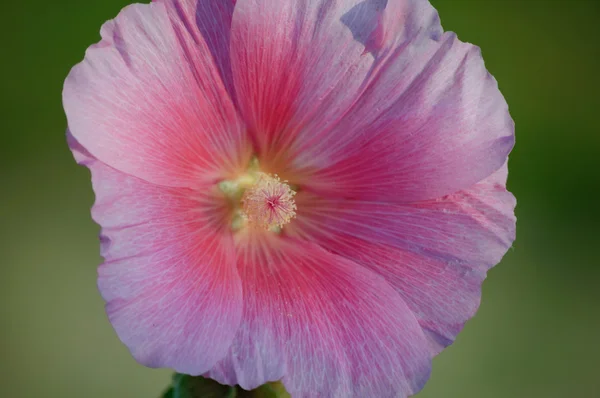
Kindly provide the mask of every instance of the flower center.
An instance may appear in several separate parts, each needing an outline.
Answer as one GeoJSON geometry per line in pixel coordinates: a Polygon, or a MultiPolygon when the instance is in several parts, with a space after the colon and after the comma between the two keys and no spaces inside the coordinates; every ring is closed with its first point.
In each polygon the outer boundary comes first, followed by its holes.
{"type": "Polygon", "coordinates": [[[295,193],[285,181],[281,181],[278,176],[272,176],[262,173],[258,173],[257,182],[245,191],[241,201],[244,216],[248,219],[249,223],[268,229],[273,229],[280,228],[291,221],[296,215],[296,205],[294,199],[295,193]]]}
{"type": "Polygon", "coordinates": [[[262,228],[279,233],[283,226],[291,221],[296,216],[296,205],[294,199],[296,193],[286,181],[281,181],[277,175],[271,175],[258,171],[258,163],[252,165],[246,173],[233,180],[226,180],[219,183],[218,187],[231,203],[233,211],[232,224],[232,230],[239,230],[248,225],[262,228]]]}

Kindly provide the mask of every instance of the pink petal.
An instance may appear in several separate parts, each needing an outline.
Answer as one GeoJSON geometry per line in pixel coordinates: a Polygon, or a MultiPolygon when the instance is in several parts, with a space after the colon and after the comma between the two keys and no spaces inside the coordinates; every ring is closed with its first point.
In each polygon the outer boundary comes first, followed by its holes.
{"type": "Polygon", "coordinates": [[[235,254],[230,235],[219,230],[221,211],[210,197],[190,189],[160,187],[122,173],[94,158],[71,136],[69,142],[77,160],[91,169],[96,199],[92,216],[102,227],[102,252],[105,262],[99,269],[98,287],[106,303],[106,309],[110,320],[120,338],[139,362],[149,367],[168,367],[180,372],[196,375],[205,372],[226,354],[231,344],[240,321],[242,312],[242,294],[240,278],[235,268],[235,254]]]}
{"type": "Polygon", "coordinates": [[[334,255],[313,244],[274,236],[254,237],[242,242],[238,267],[244,284],[244,318],[228,357],[219,363],[208,375],[228,384],[238,383],[245,388],[252,388],[265,382],[282,378],[284,384],[293,397],[406,397],[420,390],[429,376],[430,356],[426,340],[413,315],[397,292],[380,277],[353,262],[334,255]]]}
{"type": "Polygon", "coordinates": [[[420,324],[429,337],[433,353],[437,353],[452,342],[467,320],[474,315],[479,305],[481,285],[487,270],[499,262],[511,245],[515,237],[514,197],[505,190],[506,166],[488,178],[471,188],[438,200],[402,205],[354,201],[320,200],[301,193],[297,194],[298,218],[287,230],[292,234],[317,242],[331,252],[353,260],[381,275],[396,288],[418,319],[420,324]]]}
{"type": "Polygon", "coordinates": [[[101,30],[102,41],[88,49],[84,61],[73,68],[66,80],[63,93],[63,102],[72,134],[94,156],[112,167],[150,182],[170,186],[195,187],[197,183],[212,181],[234,171],[248,161],[250,148],[245,142],[245,132],[224,86],[207,45],[195,25],[183,19],[170,2],[128,6],[115,19],[106,23],[101,30]]]}
{"type": "MultiPolygon", "coordinates": [[[[427,0],[368,0],[357,3],[348,13],[344,15],[343,20],[350,21],[358,17],[363,20],[370,19],[370,24],[375,26],[368,36],[358,34],[354,37],[365,45],[365,52],[371,52],[379,60],[384,58],[397,47],[408,41],[418,38],[429,38],[437,40],[443,33],[437,12],[427,0]]],[[[352,28],[355,24],[349,23],[348,27],[352,28]]]]}
{"type": "Polygon", "coordinates": [[[337,1],[309,0],[300,2],[273,0],[238,0],[233,14],[231,40],[231,56],[232,68],[240,109],[248,125],[258,152],[267,162],[275,163],[279,173],[287,164],[278,157],[305,140],[326,131],[338,121],[359,96],[374,67],[374,56],[365,46],[376,35],[379,48],[388,44],[382,41],[405,37],[409,38],[415,35],[431,34],[439,25],[434,10],[423,1],[389,0],[389,5],[397,3],[392,13],[380,0],[341,0],[337,1]],[[406,29],[398,28],[391,34],[390,16],[408,12],[412,7],[422,12],[406,14],[402,20],[406,29]],[[385,37],[378,37],[378,29],[386,30],[385,37]],[[429,22],[432,26],[420,26],[429,22]],[[385,21],[386,27],[380,27],[385,21]]]}
{"type": "Polygon", "coordinates": [[[429,39],[416,40],[397,48],[361,97],[340,123],[327,134],[317,134],[304,142],[295,161],[295,167],[305,170],[305,177],[299,183],[324,195],[390,202],[408,202],[437,198],[469,187],[491,174],[503,165],[514,143],[514,124],[495,80],[486,70],[478,48],[458,41],[453,34],[445,34],[439,42],[429,39]]]}
{"type": "Polygon", "coordinates": [[[205,42],[224,85],[231,97],[235,97],[235,92],[231,70],[229,46],[230,38],[231,22],[236,0],[152,0],[161,3],[165,3],[175,19],[180,19],[194,41],[198,43],[205,42]]]}

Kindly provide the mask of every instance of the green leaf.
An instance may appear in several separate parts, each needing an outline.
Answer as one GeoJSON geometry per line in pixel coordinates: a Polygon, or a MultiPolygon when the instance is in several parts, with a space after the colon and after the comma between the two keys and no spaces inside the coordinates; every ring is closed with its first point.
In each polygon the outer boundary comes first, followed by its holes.
{"type": "Polygon", "coordinates": [[[174,396],[174,391],[173,387],[171,387],[164,393],[162,398],[173,398],[174,396]]]}
{"type": "Polygon", "coordinates": [[[250,391],[244,390],[238,386],[233,387],[220,384],[213,380],[198,376],[196,377],[180,374],[174,374],[173,379],[172,386],[163,394],[162,398],[291,398],[281,383],[277,382],[269,383],[265,384],[254,390],[250,391]]]}
{"type": "Polygon", "coordinates": [[[269,383],[265,384],[250,392],[252,398],[292,398],[287,392],[281,383],[277,382],[269,383]]]}
{"type": "Polygon", "coordinates": [[[173,382],[172,386],[163,396],[163,398],[236,398],[236,388],[234,387],[222,385],[213,380],[204,378],[199,376],[195,377],[179,374],[175,374],[173,377],[173,382]]]}

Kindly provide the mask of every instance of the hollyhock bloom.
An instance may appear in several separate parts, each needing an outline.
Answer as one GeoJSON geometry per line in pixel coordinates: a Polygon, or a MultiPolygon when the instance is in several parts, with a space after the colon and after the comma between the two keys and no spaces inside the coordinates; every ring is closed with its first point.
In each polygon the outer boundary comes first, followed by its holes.
{"type": "Polygon", "coordinates": [[[102,41],[88,49],[84,61],[73,68],[65,82],[63,98],[69,126],[69,143],[78,161],[90,168],[97,199],[91,214],[102,227],[101,252],[106,261],[99,267],[99,286],[112,326],[137,360],[148,367],[164,367],[250,389],[269,381],[281,380],[293,397],[406,397],[420,391],[429,376],[432,357],[450,344],[477,308],[486,271],[499,262],[515,238],[514,197],[505,190],[508,154],[514,143],[513,122],[494,78],[486,71],[479,49],[443,32],[436,12],[426,0],[159,0],[147,5],[131,5],[101,28],[102,41]]]}

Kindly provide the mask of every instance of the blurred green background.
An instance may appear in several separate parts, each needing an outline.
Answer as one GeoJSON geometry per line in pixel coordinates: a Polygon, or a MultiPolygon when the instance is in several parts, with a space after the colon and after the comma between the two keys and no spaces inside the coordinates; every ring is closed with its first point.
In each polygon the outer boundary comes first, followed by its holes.
{"type": "MultiPolygon", "coordinates": [[[[600,254],[600,209],[598,197],[600,190],[600,3],[592,0],[434,0],[446,30],[456,31],[461,39],[481,46],[487,66],[499,82],[517,125],[517,145],[511,157],[509,187],[518,198],[518,237],[514,247],[486,281],[480,313],[466,327],[456,343],[435,360],[432,379],[418,398],[529,398],[600,397],[600,254]]],[[[147,369],[135,363],[109,326],[95,283],[98,254],[97,228],[88,214],[93,200],[88,171],[75,165],[64,139],[66,123],[61,104],[62,83],[72,65],[80,61],[87,46],[99,40],[99,26],[127,4],[126,0],[49,1],[29,0],[2,5],[2,70],[0,172],[0,397],[36,397],[63,398],[156,397],[169,381],[169,371],[147,369]]]]}

